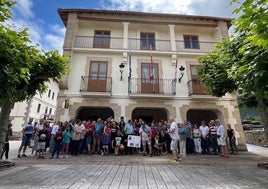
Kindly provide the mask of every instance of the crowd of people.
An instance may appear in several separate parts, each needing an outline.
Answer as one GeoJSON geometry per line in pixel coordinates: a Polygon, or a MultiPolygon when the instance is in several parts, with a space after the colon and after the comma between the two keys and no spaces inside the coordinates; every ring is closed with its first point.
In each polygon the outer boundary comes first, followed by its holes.
{"type": "Polygon", "coordinates": [[[173,162],[178,162],[183,160],[187,154],[195,154],[199,155],[204,154],[218,154],[222,157],[229,158],[227,144],[228,143],[233,154],[238,154],[234,132],[229,123],[226,130],[219,120],[211,120],[207,126],[206,121],[202,121],[200,127],[196,124],[192,125],[188,120],[183,123],[176,123],[172,117],[167,120],[162,120],[158,122],[153,121],[149,124],[141,119],[137,119],[125,121],[124,117],[121,117],[119,121],[116,121],[111,118],[84,121],[72,119],[64,122],[57,122],[50,127],[50,123],[40,119],[39,123],[34,124],[31,117],[28,123],[24,125],[22,132],[22,142],[18,150],[18,158],[27,157],[26,152],[27,146],[31,145],[32,155],[36,155],[40,159],[45,159],[45,154],[49,154],[50,158],[68,158],[70,155],[75,156],[82,154],[89,154],[111,155],[140,154],[147,156],[163,155],[169,153],[173,155],[173,162]],[[140,136],[140,147],[129,147],[128,142],[129,136],[140,136]]]}

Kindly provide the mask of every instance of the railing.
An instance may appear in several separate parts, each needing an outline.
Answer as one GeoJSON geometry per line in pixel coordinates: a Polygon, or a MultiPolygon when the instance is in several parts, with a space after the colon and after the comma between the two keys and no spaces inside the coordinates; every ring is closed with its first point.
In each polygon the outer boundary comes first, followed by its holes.
{"type": "Polygon", "coordinates": [[[111,92],[112,86],[112,78],[110,77],[97,77],[85,76],[81,76],[81,87],[80,92],[111,92]]]}
{"type": "Polygon", "coordinates": [[[171,49],[171,45],[170,40],[160,40],[154,39],[152,42],[152,44],[149,44],[149,41],[145,42],[143,39],[135,38],[129,38],[128,41],[131,48],[131,50],[148,50],[165,51],[170,51],[171,49]]]}
{"type": "Polygon", "coordinates": [[[142,78],[131,78],[129,81],[129,94],[154,94],[171,95],[175,95],[176,93],[176,82],[172,79],[151,79],[153,80],[142,78]]]}
{"type": "Polygon", "coordinates": [[[74,43],[74,47],[81,48],[100,48],[117,49],[123,49],[123,38],[116,37],[112,37],[106,38],[108,37],[99,38],[101,37],[87,36],[76,36],[75,39],[74,43]]]}
{"type": "Polygon", "coordinates": [[[181,40],[176,40],[176,45],[178,53],[179,52],[183,52],[200,53],[204,53],[211,52],[215,47],[216,42],[212,42],[200,41],[194,43],[197,43],[197,48],[186,48],[185,45],[185,41],[181,40]]]}
{"type": "MultiPolygon", "coordinates": [[[[105,37],[83,36],[76,36],[75,39],[74,43],[74,47],[79,48],[93,48],[114,49],[123,49],[123,38],[119,37],[105,37]]],[[[129,38],[128,41],[129,47],[133,50],[140,50],[167,51],[171,51],[171,44],[170,40],[163,40],[153,39],[155,40],[150,39],[150,41],[145,41],[144,39],[134,38],[129,38]],[[148,44],[151,42],[153,44],[148,44]]],[[[206,53],[211,51],[214,49],[216,42],[199,41],[194,43],[198,43],[195,46],[199,48],[186,48],[185,46],[185,42],[182,40],[176,40],[177,53],[178,52],[203,53],[206,53]]]]}
{"type": "Polygon", "coordinates": [[[210,95],[210,93],[208,89],[203,85],[201,84],[199,80],[194,79],[192,80],[191,80],[187,82],[188,86],[189,96],[194,95],[210,95]]]}

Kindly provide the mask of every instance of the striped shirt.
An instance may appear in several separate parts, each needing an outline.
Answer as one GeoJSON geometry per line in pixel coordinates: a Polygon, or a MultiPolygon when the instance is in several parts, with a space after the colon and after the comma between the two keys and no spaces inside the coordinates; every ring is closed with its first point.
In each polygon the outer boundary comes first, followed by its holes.
{"type": "Polygon", "coordinates": [[[212,135],[216,135],[217,134],[217,130],[216,130],[215,126],[210,126],[209,131],[211,136],[212,135]]]}

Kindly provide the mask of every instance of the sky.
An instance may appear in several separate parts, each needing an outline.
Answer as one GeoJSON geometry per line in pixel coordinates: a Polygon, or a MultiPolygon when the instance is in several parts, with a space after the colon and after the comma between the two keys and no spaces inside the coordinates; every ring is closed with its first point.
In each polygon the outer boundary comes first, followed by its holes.
{"type": "Polygon", "coordinates": [[[61,53],[65,34],[65,28],[57,12],[57,8],[79,8],[88,9],[111,10],[136,11],[144,12],[167,13],[210,16],[233,18],[235,17],[232,13],[233,7],[229,5],[230,0],[17,0],[17,4],[12,9],[13,16],[9,23],[19,28],[25,27],[29,28],[29,34],[30,38],[34,44],[39,44],[39,47],[45,50],[59,50],[61,53]]]}

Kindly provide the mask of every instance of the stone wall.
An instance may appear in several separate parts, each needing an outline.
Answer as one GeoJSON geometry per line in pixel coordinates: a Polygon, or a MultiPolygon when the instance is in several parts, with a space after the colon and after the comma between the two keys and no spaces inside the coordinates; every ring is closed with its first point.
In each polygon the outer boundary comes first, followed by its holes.
{"type": "Polygon", "coordinates": [[[267,143],[268,143],[266,139],[265,132],[263,131],[244,131],[246,142],[246,143],[251,144],[262,146],[267,145],[267,143]]]}

